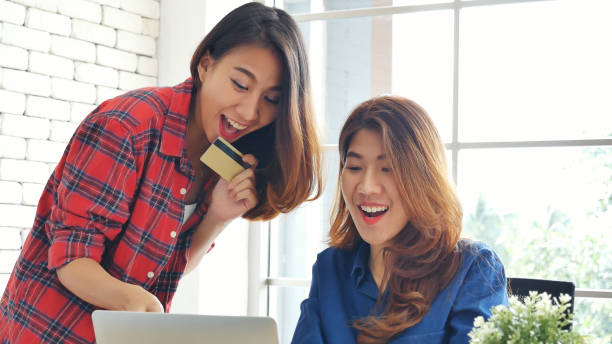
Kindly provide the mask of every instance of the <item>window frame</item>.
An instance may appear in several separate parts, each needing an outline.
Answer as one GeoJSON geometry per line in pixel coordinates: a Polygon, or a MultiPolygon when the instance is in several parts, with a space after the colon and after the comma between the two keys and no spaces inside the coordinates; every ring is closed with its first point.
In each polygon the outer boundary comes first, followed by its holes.
{"type": "MultiPolygon", "coordinates": [[[[397,5],[352,9],[323,11],[323,0],[311,0],[311,13],[292,14],[292,17],[298,22],[306,22],[390,15],[440,10],[453,10],[454,15],[453,34],[453,67],[452,138],[451,142],[445,144],[452,157],[451,169],[453,181],[457,183],[459,157],[459,152],[463,150],[490,148],[526,148],[612,146],[612,138],[561,140],[494,141],[459,141],[459,124],[458,108],[459,86],[459,30],[461,10],[465,8],[507,4],[547,2],[560,0],[480,0],[466,1],[456,0],[447,3],[416,5],[397,5]]],[[[270,276],[271,239],[272,231],[270,222],[249,224],[249,261],[248,296],[249,304],[247,315],[270,316],[270,287],[310,287],[310,280],[304,279],[276,277],[270,276]]],[[[575,298],[612,299],[612,289],[596,289],[582,288],[576,287],[575,298]]],[[[266,5],[284,8],[283,0],[265,0],[266,5]]],[[[338,149],[336,144],[328,144],[323,147],[324,153],[338,149]]],[[[324,111],[316,111],[321,117],[324,111]]],[[[319,104],[318,109],[323,109],[319,104]]]]}

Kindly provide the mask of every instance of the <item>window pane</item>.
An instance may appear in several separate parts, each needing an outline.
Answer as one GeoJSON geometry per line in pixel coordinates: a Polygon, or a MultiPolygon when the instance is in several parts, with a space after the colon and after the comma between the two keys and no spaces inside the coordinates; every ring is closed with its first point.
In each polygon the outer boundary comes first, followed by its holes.
{"type": "Polygon", "coordinates": [[[448,3],[453,1],[451,0],[283,0],[284,9],[290,14],[307,13],[323,11],[337,10],[360,9],[384,6],[391,6],[422,5],[438,3],[448,3]]]}
{"type": "Polygon", "coordinates": [[[393,16],[393,31],[392,48],[393,52],[392,73],[392,93],[407,97],[415,101],[427,111],[433,119],[442,138],[446,142],[450,142],[452,138],[453,50],[453,12],[448,10],[403,14],[393,16]]]}
{"type": "Polygon", "coordinates": [[[578,288],[612,289],[612,238],[609,234],[612,228],[612,147],[575,148],[550,148],[467,150],[459,152],[458,186],[464,209],[463,234],[486,242],[493,246],[502,259],[508,276],[565,280],[573,281],[578,288]]]}
{"type": "Polygon", "coordinates": [[[308,297],[309,287],[288,287],[270,286],[270,316],[274,318],[277,322],[280,342],[282,344],[288,344],[290,343],[300,315],[300,305],[302,301],[308,297]]]}
{"type": "Polygon", "coordinates": [[[305,203],[290,214],[282,215],[272,221],[271,231],[270,272],[270,277],[281,277],[310,279],[312,268],[318,253],[327,247],[328,232],[330,227],[330,213],[333,206],[336,189],[339,162],[337,151],[333,150],[325,153],[325,181],[324,192],[318,200],[305,203]]]}
{"type": "Polygon", "coordinates": [[[490,141],[588,138],[612,136],[612,104],[609,100],[612,93],[612,23],[610,19],[612,1],[579,0],[573,1],[566,0],[491,6],[468,7],[462,10],[460,18],[459,129],[460,139],[466,141],[490,141]]]}
{"type": "Polygon", "coordinates": [[[308,44],[314,99],[327,144],[337,144],[338,135],[346,118],[356,105],[374,96],[393,93],[413,99],[427,110],[436,123],[444,141],[449,142],[451,138],[452,113],[453,19],[452,10],[443,10],[395,15],[307,22],[298,24],[308,44]]]}
{"type": "Polygon", "coordinates": [[[593,343],[601,344],[612,343],[612,299],[578,298],[575,301],[574,318],[575,322],[573,326],[578,333],[589,335],[594,339],[593,343]]]}

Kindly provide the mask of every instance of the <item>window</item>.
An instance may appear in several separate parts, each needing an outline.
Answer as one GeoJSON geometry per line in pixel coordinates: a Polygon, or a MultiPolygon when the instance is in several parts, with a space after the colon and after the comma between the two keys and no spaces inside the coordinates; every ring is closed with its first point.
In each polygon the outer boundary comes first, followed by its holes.
{"type": "Polygon", "coordinates": [[[612,339],[612,239],[606,235],[612,228],[612,107],[609,101],[612,88],[612,23],[609,19],[612,3],[604,0],[481,0],[477,1],[285,0],[274,4],[294,15],[308,44],[315,101],[325,135],[327,180],[322,198],[269,223],[262,234],[269,242],[266,283],[254,286],[265,292],[266,303],[258,312],[277,318],[282,343],[289,343],[299,315],[299,304],[308,294],[311,267],[319,251],[325,248],[330,211],[334,201],[338,170],[337,139],[340,128],[352,107],[374,95],[392,93],[412,98],[425,107],[433,118],[448,148],[449,162],[464,208],[463,234],[486,242],[493,246],[503,259],[508,276],[571,280],[577,285],[576,319],[579,330],[607,343],[612,339]]]}

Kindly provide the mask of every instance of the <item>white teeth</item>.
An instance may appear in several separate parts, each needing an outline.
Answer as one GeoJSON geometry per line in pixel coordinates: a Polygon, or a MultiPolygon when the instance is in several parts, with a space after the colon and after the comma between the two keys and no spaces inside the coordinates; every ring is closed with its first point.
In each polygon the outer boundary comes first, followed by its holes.
{"type": "Polygon", "coordinates": [[[241,125],[238,123],[227,117],[226,118],[227,120],[230,125],[235,128],[239,130],[243,130],[247,128],[247,126],[241,125]]]}
{"type": "Polygon", "coordinates": [[[387,206],[383,207],[382,206],[376,207],[363,206],[359,206],[361,210],[362,210],[369,213],[374,213],[384,211],[385,211],[389,208],[387,206]]]}

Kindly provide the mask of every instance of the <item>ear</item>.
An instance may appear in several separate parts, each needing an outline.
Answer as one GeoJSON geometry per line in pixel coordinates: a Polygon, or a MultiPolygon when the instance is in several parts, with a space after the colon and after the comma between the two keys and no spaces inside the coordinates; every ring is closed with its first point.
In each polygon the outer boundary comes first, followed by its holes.
{"type": "Polygon", "coordinates": [[[203,83],[205,79],[206,74],[211,68],[214,62],[213,58],[211,57],[209,52],[207,51],[201,58],[198,64],[198,75],[200,79],[201,83],[203,83]]]}

